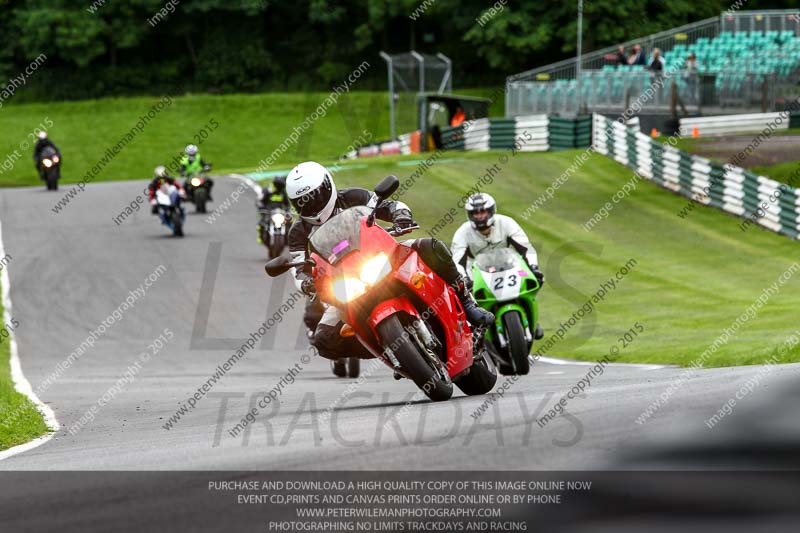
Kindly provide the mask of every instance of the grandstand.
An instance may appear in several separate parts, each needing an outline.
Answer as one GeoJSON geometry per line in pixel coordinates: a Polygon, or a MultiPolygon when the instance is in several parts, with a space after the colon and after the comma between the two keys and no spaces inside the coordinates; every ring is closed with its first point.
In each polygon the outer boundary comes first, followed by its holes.
{"type": "Polygon", "coordinates": [[[627,49],[640,42],[650,60],[654,48],[660,48],[664,62],[664,73],[651,72],[645,65],[615,65],[616,45],[581,56],[581,83],[576,78],[576,60],[572,59],[509,76],[506,89],[506,117],[542,113],[570,116],[588,112],[621,113],[635,103],[642,113],[676,117],[679,112],[685,115],[738,113],[752,111],[768,112],[784,109],[786,102],[797,96],[800,79],[800,14],[797,10],[729,13],[620,44],[627,49]],[[685,60],[692,52],[697,58],[697,72],[685,70],[685,60]],[[653,87],[646,97],[642,96],[648,87],[653,87]]]}

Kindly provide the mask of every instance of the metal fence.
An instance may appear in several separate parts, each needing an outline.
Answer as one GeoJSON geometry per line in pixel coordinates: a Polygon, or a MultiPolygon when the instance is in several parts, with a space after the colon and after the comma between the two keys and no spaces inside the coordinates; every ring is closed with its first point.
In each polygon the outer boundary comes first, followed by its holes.
{"type": "MultiPolygon", "coordinates": [[[[774,75],[747,73],[693,74],[681,72],[667,76],[646,72],[633,73],[629,72],[587,71],[582,78],[581,90],[583,107],[595,112],[618,113],[630,108],[635,113],[657,114],[678,113],[682,115],[705,113],[719,114],[735,112],[766,112],[784,109],[784,104],[797,96],[798,77],[780,78],[774,75]]],[[[553,82],[508,82],[506,88],[506,116],[511,117],[535,113],[543,113],[562,116],[577,116],[580,112],[576,80],[557,80],[553,82]]]]}
{"type": "MultiPolygon", "coordinates": [[[[506,84],[506,117],[536,113],[546,113],[573,116],[582,111],[621,112],[635,102],[645,87],[653,84],[660,74],[643,71],[633,72],[603,71],[604,67],[614,62],[610,59],[617,49],[615,45],[583,55],[581,59],[582,70],[580,96],[575,78],[577,61],[573,58],[510,76],[506,84]]],[[[673,76],[675,84],[670,83],[657,87],[654,95],[639,103],[644,112],[662,113],[675,109],[674,102],[682,110],[695,114],[704,110],[714,113],[780,110],[783,102],[794,98],[798,93],[800,70],[794,69],[779,76],[766,72],[762,58],[754,58],[748,67],[738,67],[736,72],[703,72],[699,74],[677,73],[673,76]]],[[[640,44],[648,54],[656,47],[667,53],[678,44],[689,45],[701,38],[714,39],[722,32],[790,32],[800,37],[800,10],[773,10],[769,11],[725,12],[721,15],[648,36],[633,39],[621,44],[628,49],[635,44],[640,44]]]]}
{"type": "Polygon", "coordinates": [[[768,10],[764,11],[725,12],[720,15],[720,31],[730,32],[749,31],[792,31],[795,35],[800,36],[800,11],[796,10],[768,10]]]}
{"type": "MultiPolygon", "coordinates": [[[[702,91],[702,78],[696,74],[678,73],[667,76],[650,72],[629,72],[587,71],[582,74],[581,101],[585,107],[597,111],[618,111],[630,108],[638,112],[668,111],[674,104],[695,112],[700,106],[702,91]]],[[[514,116],[532,113],[544,113],[568,116],[579,114],[577,85],[574,80],[557,80],[553,82],[540,82],[520,81],[507,83],[506,116],[514,116]]]]}
{"type": "MultiPolygon", "coordinates": [[[[608,55],[616,53],[618,46],[624,46],[627,50],[636,44],[640,44],[648,54],[653,48],[659,48],[663,51],[670,51],[676,43],[691,43],[701,37],[713,38],[719,34],[720,17],[714,17],[662,32],[630,40],[619,45],[612,46],[600,49],[583,55],[581,63],[582,70],[600,70],[605,65],[609,64],[608,55]]],[[[548,81],[562,79],[575,79],[577,59],[571,58],[553,64],[533,69],[508,77],[508,82],[519,81],[548,81]]]]}

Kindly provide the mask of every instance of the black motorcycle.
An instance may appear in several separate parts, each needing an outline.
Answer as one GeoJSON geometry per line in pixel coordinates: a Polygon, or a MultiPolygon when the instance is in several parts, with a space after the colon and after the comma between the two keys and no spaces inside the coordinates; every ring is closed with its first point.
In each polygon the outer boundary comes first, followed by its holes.
{"type": "Polygon", "coordinates": [[[186,176],[184,187],[186,194],[187,200],[195,204],[197,213],[207,213],[206,205],[210,200],[210,184],[206,175],[211,169],[211,164],[206,164],[200,173],[186,176]]]}
{"type": "Polygon", "coordinates": [[[281,255],[288,242],[288,231],[291,224],[291,214],[286,210],[279,207],[274,207],[270,208],[260,208],[259,211],[260,218],[259,227],[261,241],[268,250],[270,260],[281,255]]]}
{"type": "Polygon", "coordinates": [[[47,190],[57,190],[60,177],[61,156],[52,146],[47,146],[42,151],[39,157],[39,165],[40,176],[46,183],[47,190]]]}

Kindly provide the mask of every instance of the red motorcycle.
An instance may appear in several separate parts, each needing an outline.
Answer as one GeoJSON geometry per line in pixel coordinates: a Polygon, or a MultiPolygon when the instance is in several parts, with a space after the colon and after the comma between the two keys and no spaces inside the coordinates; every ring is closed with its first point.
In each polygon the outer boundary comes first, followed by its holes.
{"type": "Polygon", "coordinates": [[[461,305],[452,288],[428,267],[411,247],[398,243],[393,237],[408,233],[419,227],[384,229],[375,223],[375,211],[399,186],[396,176],[388,176],[375,187],[378,200],[374,209],[359,206],[343,210],[318,228],[310,237],[311,260],[292,263],[285,257],[274,258],[264,268],[273,278],[294,267],[312,266],[315,287],[321,300],[339,308],[346,323],[339,332],[343,336],[355,335],[370,352],[394,370],[395,375],[410,379],[434,402],[451,398],[454,383],[467,395],[485,394],[491,390],[497,379],[496,368],[483,347],[483,332],[472,332],[461,305]]]}

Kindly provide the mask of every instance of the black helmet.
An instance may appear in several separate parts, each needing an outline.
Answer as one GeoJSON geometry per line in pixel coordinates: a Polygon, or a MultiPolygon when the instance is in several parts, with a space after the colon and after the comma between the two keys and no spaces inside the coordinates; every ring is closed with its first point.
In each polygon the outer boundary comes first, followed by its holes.
{"type": "Polygon", "coordinates": [[[275,190],[281,193],[284,189],[285,191],[286,183],[286,176],[280,175],[282,176],[276,176],[273,180],[273,185],[275,190]]]}
{"type": "Polygon", "coordinates": [[[469,197],[465,205],[468,219],[472,227],[477,230],[482,230],[492,226],[494,221],[494,217],[496,213],[496,203],[492,196],[486,193],[476,193],[469,197]],[[477,220],[474,216],[476,212],[487,210],[489,215],[482,220],[477,220]]]}

